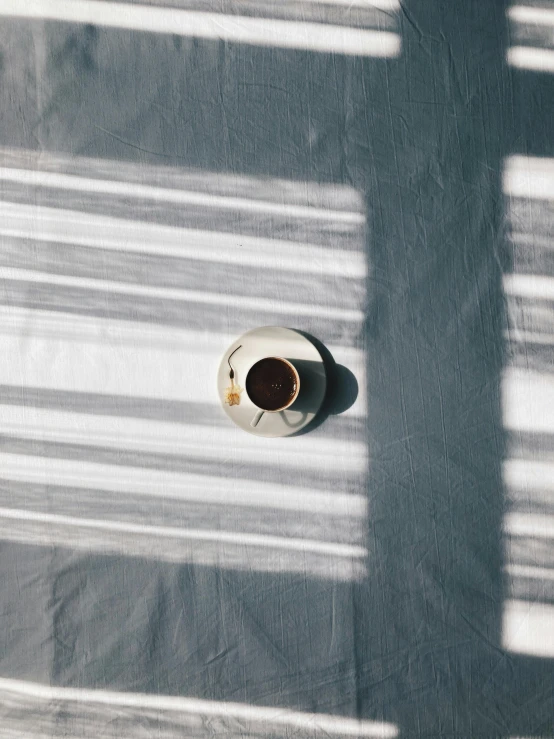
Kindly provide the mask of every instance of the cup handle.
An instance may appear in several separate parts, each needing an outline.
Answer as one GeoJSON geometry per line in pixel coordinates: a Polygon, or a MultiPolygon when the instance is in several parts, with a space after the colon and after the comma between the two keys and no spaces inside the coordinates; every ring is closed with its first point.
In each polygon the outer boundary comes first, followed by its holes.
{"type": "Polygon", "coordinates": [[[256,427],[261,419],[265,412],[264,410],[258,410],[258,411],[252,420],[250,425],[253,427],[256,427]]]}

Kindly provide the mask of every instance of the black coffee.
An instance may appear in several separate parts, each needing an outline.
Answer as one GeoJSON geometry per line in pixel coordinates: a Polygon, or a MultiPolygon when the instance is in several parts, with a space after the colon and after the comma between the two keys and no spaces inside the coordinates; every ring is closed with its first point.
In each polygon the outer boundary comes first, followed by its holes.
{"type": "Polygon", "coordinates": [[[288,364],[277,358],[264,358],[253,365],[247,375],[245,383],[248,396],[260,408],[270,411],[277,410],[287,405],[296,393],[297,387],[296,375],[288,364]]]}

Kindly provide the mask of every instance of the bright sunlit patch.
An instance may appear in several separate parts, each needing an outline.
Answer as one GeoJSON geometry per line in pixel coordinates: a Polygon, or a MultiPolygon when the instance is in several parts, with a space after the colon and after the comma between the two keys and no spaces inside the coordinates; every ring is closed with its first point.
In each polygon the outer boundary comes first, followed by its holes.
{"type": "MultiPolygon", "coordinates": [[[[548,259],[544,255],[552,245],[544,235],[547,231],[550,203],[554,198],[554,158],[514,155],[506,159],[503,174],[503,183],[509,222],[512,227],[511,240],[516,255],[514,272],[504,275],[503,280],[511,326],[507,333],[514,359],[505,371],[502,384],[503,421],[516,450],[503,464],[503,477],[509,502],[502,526],[506,544],[507,562],[505,568],[509,585],[502,618],[502,645],[507,651],[538,657],[554,657],[554,605],[548,602],[554,576],[549,555],[554,543],[554,516],[551,512],[554,489],[554,466],[550,460],[544,440],[554,433],[554,373],[549,371],[549,348],[554,344],[554,326],[550,305],[554,298],[554,278],[549,274],[548,259]],[[535,354],[540,361],[532,361],[535,354]]],[[[515,66],[546,71],[549,58],[553,61],[549,71],[554,71],[554,52],[547,49],[536,49],[522,46],[509,49],[508,58],[515,66]]],[[[510,10],[510,22],[520,24],[547,24],[554,20],[554,12],[536,8],[517,7],[510,10]]],[[[526,27],[521,30],[521,37],[530,38],[526,27]]]]}
{"type": "Polygon", "coordinates": [[[503,281],[504,290],[508,295],[512,295],[539,300],[554,300],[554,277],[531,274],[509,274],[504,276],[503,281]]]}
{"type": "Polygon", "coordinates": [[[3,0],[0,6],[0,15],[7,16],[44,19],[130,29],[138,31],[195,37],[262,46],[361,56],[394,57],[400,53],[400,39],[398,34],[370,29],[362,29],[318,23],[290,21],[141,5],[94,0],[3,0]]]}
{"type": "Polygon", "coordinates": [[[505,461],[503,465],[503,471],[505,484],[511,489],[516,490],[521,490],[527,493],[531,492],[539,494],[543,493],[545,502],[554,494],[554,466],[551,462],[523,459],[512,458],[505,461]]]}
{"type": "Polygon", "coordinates": [[[548,40],[552,41],[554,28],[554,10],[550,8],[516,5],[508,9],[508,18],[514,35],[522,34],[525,40],[524,44],[517,44],[508,49],[507,54],[508,63],[517,68],[525,69],[538,72],[554,73],[554,50],[548,40]]]}
{"type": "Polygon", "coordinates": [[[519,5],[514,5],[508,9],[508,16],[511,21],[523,24],[528,24],[548,26],[554,27],[554,9],[519,5]]]}
{"type": "Polygon", "coordinates": [[[554,50],[534,47],[520,46],[510,47],[507,53],[507,60],[510,65],[519,68],[539,72],[554,73],[554,50]]]}
{"type": "Polygon", "coordinates": [[[514,224],[510,233],[510,239],[511,243],[521,246],[532,247],[538,247],[543,249],[552,248],[553,244],[552,238],[548,235],[536,233],[526,233],[518,229],[518,224],[514,224]]]}
{"type": "Polygon", "coordinates": [[[0,234],[16,255],[20,239],[42,252],[40,265],[13,260],[0,270],[7,289],[30,294],[47,285],[52,311],[31,299],[27,307],[0,306],[2,353],[10,359],[0,364],[0,380],[8,402],[0,407],[0,433],[16,445],[0,454],[0,474],[6,486],[0,497],[0,538],[29,545],[62,546],[82,551],[255,572],[291,572],[327,580],[354,581],[366,575],[366,552],[363,540],[367,511],[363,483],[368,461],[363,437],[351,438],[365,414],[365,353],[348,345],[361,325],[366,268],[364,197],[351,187],[225,176],[176,168],[154,168],[117,163],[16,153],[3,149],[0,180],[25,203],[0,202],[0,234]],[[341,321],[333,330],[338,346],[327,345],[336,360],[355,374],[359,387],[358,399],[345,415],[355,420],[338,426],[338,433],[306,435],[292,446],[287,439],[262,439],[241,433],[214,415],[219,401],[214,381],[222,353],[248,320],[262,321],[265,309],[301,317],[315,315],[321,305],[320,324],[341,321]],[[136,199],[162,205],[165,211],[208,211],[214,222],[213,232],[137,221],[136,199]],[[212,269],[209,262],[227,265],[253,281],[235,295],[230,285],[220,291],[222,269],[212,269]],[[265,229],[268,238],[219,231],[218,225],[249,220],[265,229]],[[133,401],[162,402],[172,418],[133,415],[133,401]],[[166,256],[198,279],[181,287],[162,273],[172,266],[166,256]],[[98,318],[64,297],[91,292],[88,308],[107,307],[98,318]],[[160,313],[135,312],[133,296],[151,299],[160,313]],[[101,213],[74,211],[76,201],[99,195],[94,203],[101,213]],[[50,254],[59,247],[72,256],[51,272],[50,254]],[[156,279],[144,278],[140,263],[155,264],[157,256],[162,267],[156,279]],[[110,317],[110,300],[132,307],[117,319],[110,317]],[[36,206],[48,188],[55,189],[55,207],[36,206]],[[129,283],[110,273],[111,262],[131,271],[129,283]],[[307,289],[296,289],[289,270],[307,276],[307,289]],[[115,217],[108,215],[113,197],[125,201],[115,217]],[[330,479],[345,481],[349,491],[332,491],[330,479]],[[170,310],[176,300],[184,301],[177,322],[170,310]],[[49,485],[48,507],[35,493],[49,485]],[[347,303],[340,296],[346,284],[353,287],[347,303]],[[273,292],[258,277],[271,273],[273,292]],[[298,241],[281,240],[291,226],[298,241]],[[332,235],[347,234],[348,248],[332,235]],[[105,413],[94,412],[98,397],[105,413]],[[80,260],[78,274],[71,274],[75,260],[80,260]],[[38,405],[29,402],[28,388],[38,405]]]}
{"type": "MultiPolygon", "coordinates": [[[[111,346],[140,348],[147,345],[149,352],[163,351],[164,355],[158,355],[157,359],[166,362],[174,361],[174,355],[183,351],[183,346],[194,347],[192,354],[195,359],[199,355],[216,366],[219,358],[234,336],[227,333],[205,332],[184,327],[166,326],[147,321],[136,323],[123,320],[111,319],[30,308],[7,306],[0,305],[0,336],[19,336],[20,343],[17,350],[25,354],[32,340],[60,340],[65,351],[72,342],[93,345],[107,343],[111,346]],[[23,333],[26,340],[20,341],[23,333]]],[[[152,390],[152,397],[164,397],[157,392],[164,383],[159,382],[152,390]]],[[[11,384],[7,373],[2,375],[2,382],[11,384]]],[[[70,382],[68,389],[78,387],[70,382]]],[[[56,383],[50,387],[62,388],[56,383]]],[[[13,350],[15,345],[10,345],[8,349],[13,350]]],[[[47,383],[38,386],[49,387],[47,383]]],[[[139,356],[143,361],[148,357],[139,356]]]]}
{"type": "Polygon", "coordinates": [[[514,512],[506,515],[504,521],[504,528],[505,532],[513,536],[526,537],[544,539],[551,539],[554,545],[554,515],[549,515],[542,513],[528,513],[514,512]]]}
{"type": "Polygon", "coordinates": [[[550,433],[554,433],[554,373],[550,374],[528,371],[521,369],[510,368],[505,373],[502,385],[504,424],[506,428],[513,430],[550,433]]]}
{"type": "Polygon", "coordinates": [[[506,567],[506,569],[510,576],[514,578],[516,577],[520,578],[531,579],[542,581],[554,581],[554,570],[549,568],[543,567],[532,566],[511,564],[506,567]]]}
{"type": "Polygon", "coordinates": [[[503,175],[503,189],[506,196],[530,199],[541,199],[554,200],[554,159],[545,157],[533,157],[518,155],[514,155],[505,159],[503,175]]]}
{"type": "Polygon", "coordinates": [[[547,658],[554,658],[554,605],[551,604],[518,600],[508,600],[504,606],[502,629],[502,644],[505,649],[512,652],[547,658]]]}
{"type": "Polygon", "coordinates": [[[79,211],[0,201],[0,235],[13,236],[57,243],[126,252],[227,264],[240,264],[268,269],[273,268],[283,272],[291,271],[325,275],[337,275],[360,279],[367,275],[365,255],[362,251],[348,252],[348,258],[337,259],[338,249],[276,239],[233,234],[155,224],[124,218],[84,213],[79,211]]]}
{"type": "MultiPolygon", "coordinates": [[[[155,718],[171,720],[171,726],[164,726],[162,730],[163,736],[169,739],[182,739],[188,735],[198,736],[198,722],[191,731],[191,719],[217,720],[218,724],[209,724],[205,734],[212,736],[216,726],[222,729],[221,736],[235,737],[237,730],[241,737],[252,732],[257,736],[274,735],[293,736],[297,739],[317,739],[327,737],[354,737],[374,739],[393,739],[398,736],[398,729],[393,723],[357,719],[344,716],[296,711],[281,707],[265,707],[226,701],[212,701],[186,697],[76,688],[56,687],[20,680],[0,678],[0,695],[3,703],[19,698],[27,701],[27,715],[32,726],[41,725],[46,716],[52,715],[50,703],[55,703],[58,708],[57,714],[62,711],[73,719],[71,725],[79,726],[80,737],[84,739],[97,739],[101,735],[92,733],[102,724],[95,723],[92,716],[87,720],[86,710],[96,707],[117,708],[139,726],[143,726],[153,712],[158,712],[155,718]]],[[[101,714],[100,719],[104,718],[105,727],[105,714],[101,714]]],[[[119,723],[125,723],[122,716],[119,723]]]]}
{"type": "Polygon", "coordinates": [[[504,333],[506,341],[515,340],[532,342],[537,345],[550,346],[554,346],[554,335],[545,332],[531,331],[516,326],[512,329],[508,329],[504,333]]]}

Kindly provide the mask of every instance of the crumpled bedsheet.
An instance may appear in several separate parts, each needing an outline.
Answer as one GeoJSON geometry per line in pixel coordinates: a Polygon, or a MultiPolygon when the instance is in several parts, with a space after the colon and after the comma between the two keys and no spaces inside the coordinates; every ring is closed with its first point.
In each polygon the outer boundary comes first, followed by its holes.
{"type": "Polygon", "coordinates": [[[7,739],[288,738],[508,739],[554,737],[554,297],[553,2],[429,0],[2,0],[0,6],[0,737],[7,739]],[[305,331],[326,346],[329,389],[321,414],[307,433],[280,439],[259,438],[234,427],[220,406],[214,377],[223,352],[242,332],[269,324],[305,331]]]}

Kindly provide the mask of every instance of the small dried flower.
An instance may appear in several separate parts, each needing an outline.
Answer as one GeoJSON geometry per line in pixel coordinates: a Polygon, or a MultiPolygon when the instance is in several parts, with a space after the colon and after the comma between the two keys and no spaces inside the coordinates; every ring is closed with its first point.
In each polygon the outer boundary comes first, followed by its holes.
{"type": "Polygon", "coordinates": [[[240,404],[240,395],[243,389],[238,385],[234,383],[225,389],[225,402],[231,406],[240,404]]]}

